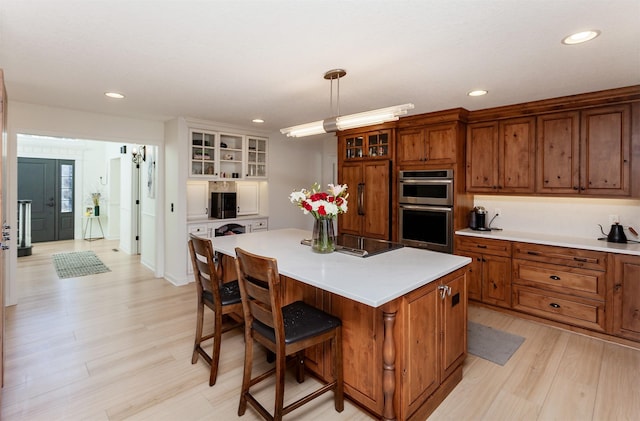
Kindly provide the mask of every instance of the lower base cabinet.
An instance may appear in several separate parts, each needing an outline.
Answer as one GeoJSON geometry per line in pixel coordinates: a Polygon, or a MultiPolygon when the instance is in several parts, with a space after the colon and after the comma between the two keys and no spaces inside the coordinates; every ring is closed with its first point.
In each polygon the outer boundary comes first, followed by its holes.
{"type": "MultiPolygon", "coordinates": [[[[467,340],[466,328],[467,316],[466,268],[462,268],[380,307],[376,308],[315,288],[285,277],[283,292],[285,301],[302,299],[340,318],[343,324],[343,349],[345,393],[360,406],[378,418],[403,420],[424,419],[430,414],[462,378],[462,364],[466,356],[467,340]]],[[[319,346],[306,354],[306,367],[321,379],[328,381],[332,378],[329,346],[319,346]]]]}
{"type": "Polygon", "coordinates": [[[640,256],[622,255],[615,255],[613,258],[612,300],[613,314],[613,333],[619,336],[640,342],[640,256]]]}

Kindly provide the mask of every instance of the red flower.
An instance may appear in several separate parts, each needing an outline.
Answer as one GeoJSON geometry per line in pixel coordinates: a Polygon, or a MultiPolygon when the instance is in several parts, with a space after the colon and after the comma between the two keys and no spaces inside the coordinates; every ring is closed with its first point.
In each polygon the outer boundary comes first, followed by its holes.
{"type": "Polygon", "coordinates": [[[326,210],[325,210],[324,206],[320,206],[318,209],[318,213],[319,215],[323,215],[323,216],[327,214],[326,210]]]}

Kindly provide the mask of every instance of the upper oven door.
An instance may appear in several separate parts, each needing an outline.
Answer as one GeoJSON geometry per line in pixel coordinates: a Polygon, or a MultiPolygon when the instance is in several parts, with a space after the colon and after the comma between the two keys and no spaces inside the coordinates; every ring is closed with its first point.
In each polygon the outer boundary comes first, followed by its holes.
{"type": "Polygon", "coordinates": [[[453,180],[449,179],[426,180],[404,179],[399,180],[399,203],[435,205],[446,206],[453,206],[453,180]]]}

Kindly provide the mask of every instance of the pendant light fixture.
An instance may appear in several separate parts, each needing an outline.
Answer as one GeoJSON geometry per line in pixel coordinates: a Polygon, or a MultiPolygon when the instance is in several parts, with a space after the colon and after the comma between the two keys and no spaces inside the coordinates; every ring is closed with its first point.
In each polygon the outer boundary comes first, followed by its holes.
{"type": "Polygon", "coordinates": [[[288,137],[300,137],[314,135],[367,126],[392,121],[398,120],[399,116],[407,114],[407,110],[414,108],[414,104],[410,103],[348,115],[340,116],[339,101],[339,95],[340,91],[339,84],[340,79],[346,75],[345,69],[334,69],[326,72],[323,78],[331,81],[330,96],[330,102],[331,110],[336,116],[327,119],[289,127],[279,130],[288,137]],[[333,103],[333,81],[336,80],[337,87],[336,104],[336,110],[334,110],[333,103]]]}

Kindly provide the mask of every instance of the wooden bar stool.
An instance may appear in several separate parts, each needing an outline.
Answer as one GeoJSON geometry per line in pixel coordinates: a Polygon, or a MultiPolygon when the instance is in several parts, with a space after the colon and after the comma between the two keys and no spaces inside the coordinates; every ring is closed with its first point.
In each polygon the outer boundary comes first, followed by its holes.
{"type": "Polygon", "coordinates": [[[221,283],[221,266],[215,264],[213,247],[210,240],[190,234],[189,247],[196,284],[197,296],[197,321],[194,346],[192,357],[192,364],[196,364],[199,353],[210,366],[210,373],[209,386],[214,385],[216,381],[220,354],[221,334],[243,325],[241,297],[237,280],[221,283]],[[205,306],[214,312],[214,329],[212,334],[202,336],[205,306]],[[213,338],[213,348],[211,356],[201,347],[201,343],[213,338]],[[231,319],[223,328],[223,317],[231,319]]]}
{"type": "Polygon", "coordinates": [[[248,402],[267,420],[281,420],[283,416],[330,390],[334,390],[334,405],[336,411],[342,412],[344,408],[342,350],[342,335],[341,320],[301,301],[297,301],[283,307],[280,289],[280,279],[276,259],[255,255],[236,247],[236,264],[245,321],[245,357],[243,378],[238,415],[243,416],[248,402]],[[297,382],[304,382],[304,349],[330,340],[332,352],[334,380],[290,404],[283,408],[286,361],[286,356],[295,355],[297,382]],[[254,397],[249,389],[272,374],[276,374],[275,408],[272,416],[254,397]],[[253,342],[254,340],[275,354],[275,368],[252,378],[253,342]]]}

